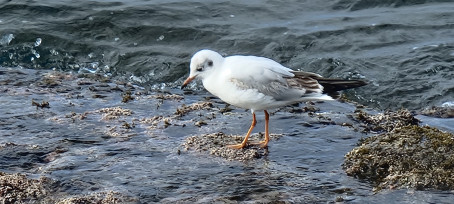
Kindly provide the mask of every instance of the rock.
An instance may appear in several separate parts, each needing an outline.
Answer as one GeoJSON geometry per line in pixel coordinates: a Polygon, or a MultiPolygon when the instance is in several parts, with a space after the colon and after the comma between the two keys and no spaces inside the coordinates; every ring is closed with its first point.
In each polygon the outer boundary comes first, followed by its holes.
{"type": "Polygon", "coordinates": [[[105,192],[99,192],[86,195],[71,196],[66,198],[56,198],[62,196],[58,194],[58,189],[59,187],[58,182],[52,180],[46,177],[42,177],[38,179],[29,179],[26,175],[17,173],[11,174],[0,172],[0,203],[47,203],[70,204],[87,203],[85,204],[130,203],[137,203],[137,199],[124,195],[120,193],[111,191],[105,192]]]}
{"type": "Polygon", "coordinates": [[[126,103],[132,100],[134,100],[134,96],[133,98],[132,95],[131,91],[127,90],[129,91],[126,91],[126,92],[122,94],[122,103],[126,103]]]}
{"type": "MultiPolygon", "coordinates": [[[[183,146],[188,150],[193,150],[197,152],[208,154],[224,158],[230,160],[245,161],[260,158],[267,155],[267,149],[259,148],[259,146],[253,145],[249,145],[245,148],[241,149],[233,149],[226,146],[228,145],[241,143],[244,138],[244,135],[226,135],[220,131],[219,133],[207,134],[195,136],[187,137],[183,146]]],[[[252,134],[249,139],[250,144],[253,140],[259,141],[263,140],[263,134],[252,134]]],[[[271,134],[270,137],[272,139],[278,139],[283,135],[277,134],[271,134]]]]}
{"type": "Polygon", "coordinates": [[[64,199],[57,202],[57,204],[82,204],[80,203],[87,204],[111,204],[134,203],[138,202],[136,199],[130,198],[123,195],[117,192],[109,191],[107,192],[93,193],[93,194],[82,196],[76,196],[64,199]]]}
{"type": "Polygon", "coordinates": [[[180,117],[185,115],[190,112],[196,110],[205,110],[213,108],[213,104],[210,102],[198,102],[188,105],[183,104],[181,107],[177,108],[176,113],[175,111],[174,115],[180,116],[180,117]]]}
{"type": "Polygon", "coordinates": [[[184,99],[184,97],[180,95],[174,94],[155,94],[157,95],[152,95],[148,97],[152,99],[169,100],[174,100],[179,101],[184,99]]]}
{"type": "Polygon", "coordinates": [[[418,190],[430,189],[449,190],[454,190],[454,148],[454,135],[431,127],[421,127],[413,125],[395,128],[390,132],[370,137],[364,140],[360,146],[355,148],[345,156],[345,160],[343,167],[348,175],[361,179],[365,179],[371,182],[376,186],[375,190],[401,188],[407,187],[414,188],[418,190]]]}
{"type": "Polygon", "coordinates": [[[50,108],[50,105],[48,101],[42,101],[42,103],[36,102],[33,100],[32,101],[32,106],[36,106],[38,108],[36,109],[41,108],[41,109],[44,108],[50,108]]]}
{"type": "Polygon", "coordinates": [[[194,123],[194,125],[200,127],[208,124],[204,121],[202,120],[200,121],[198,121],[194,123]]]}
{"type": "Polygon", "coordinates": [[[147,118],[143,118],[139,120],[140,123],[150,125],[146,128],[149,129],[160,129],[169,127],[175,119],[175,117],[174,117],[154,116],[153,117],[147,118]]]}
{"type": "Polygon", "coordinates": [[[95,111],[98,112],[103,113],[102,118],[102,120],[108,120],[117,119],[121,116],[128,116],[132,115],[133,112],[131,110],[122,108],[120,107],[112,107],[110,108],[103,108],[99,110],[95,111]]]}
{"type": "Polygon", "coordinates": [[[402,127],[410,125],[415,125],[419,124],[419,120],[415,118],[411,112],[405,109],[402,109],[395,112],[391,111],[388,111],[374,115],[369,114],[362,110],[355,110],[356,115],[354,117],[362,123],[363,132],[389,132],[396,128],[402,127]]]}
{"type": "Polygon", "coordinates": [[[440,107],[432,106],[432,107],[422,110],[421,113],[423,115],[434,117],[443,118],[453,118],[454,116],[454,107],[450,106],[440,107]]]}
{"type": "Polygon", "coordinates": [[[32,179],[28,179],[24,174],[14,173],[16,174],[11,174],[0,172],[0,199],[1,203],[26,203],[38,200],[42,200],[49,194],[50,186],[53,183],[50,179],[43,177],[38,180],[32,179]]]}

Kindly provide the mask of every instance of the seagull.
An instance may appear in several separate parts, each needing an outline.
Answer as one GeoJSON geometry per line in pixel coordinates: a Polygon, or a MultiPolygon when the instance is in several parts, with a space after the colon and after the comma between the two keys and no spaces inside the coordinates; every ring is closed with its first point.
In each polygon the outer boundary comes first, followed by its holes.
{"type": "Polygon", "coordinates": [[[271,59],[263,57],[237,55],[225,57],[212,50],[204,49],[195,53],[191,59],[190,64],[190,73],[187,79],[182,84],[181,89],[185,88],[189,83],[195,79],[201,79],[206,90],[219,98],[223,101],[234,106],[246,109],[250,109],[252,114],[252,123],[242,143],[227,146],[236,149],[242,149],[248,145],[248,139],[257,122],[255,112],[264,110],[265,115],[265,139],[254,145],[260,145],[261,148],[266,148],[269,142],[269,115],[267,110],[281,107],[305,101],[323,101],[334,100],[340,96],[338,91],[363,86],[367,84],[364,80],[348,80],[324,78],[319,74],[308,72],[292,70],[271,59]]]}

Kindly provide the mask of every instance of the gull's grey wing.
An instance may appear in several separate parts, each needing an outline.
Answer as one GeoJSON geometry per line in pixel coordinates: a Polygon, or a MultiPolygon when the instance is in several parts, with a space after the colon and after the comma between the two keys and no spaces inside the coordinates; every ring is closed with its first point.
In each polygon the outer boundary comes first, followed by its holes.
{"type": "Polygon", "coordinates": [[[228,66],[230,69],[230,81],[240,88],[245,89],[254,89],[263,94],[273,97],[276,101],[296,100],[308,94],[312,97],[317,95],[321,95],[323,88],[314,77],[321,77],[321,76],[313,73],[305,72],[296,72],[270,59],[260,57],[244,56],[233,56],[227,58],[225,63],[229,63],[228,66]]]}

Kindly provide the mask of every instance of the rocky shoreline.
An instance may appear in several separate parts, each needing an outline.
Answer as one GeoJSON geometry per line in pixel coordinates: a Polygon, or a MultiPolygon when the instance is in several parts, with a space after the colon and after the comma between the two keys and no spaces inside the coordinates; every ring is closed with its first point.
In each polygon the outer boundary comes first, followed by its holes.
{"type": "Polygon", "coordinates": [[[387,112],[374,115],[370,115],[362,111],[358,111],[356,118],[363,123],[364,131],[375,131],[379,133],[361,141],[359,145],[347,154],[343,166],[347,174],[354,177],[372,182],[375,186],[374,190],[406,188],[411,188],[419,190],[431,189],[446,190],[454,190],[454,180],[452,176],[454,172],[454,151],[452,148],[454,144],[454,134],[437,129],[433,127],[419,125],[419,120],[415,118],[408,110],[400,110],[395,112],[387,112]]]}
{"type": "Polygon", "coordinates": [[[46,177],[42,177],[38,179],[30,179],[24,174],[16,173],[12,174],[0,172],[0,196],[2,203],[46,203],[67,204],[90,203],[104,204],[121,203],[137,203],[138,200],[120,193],[111,191],[94,193],[87,195],[75,195],[77,196],[66,195],[62,192],[58,192],[58,182],[46,177]]]}
{"type": "MultiPolygon", "coordinates": [[[[26,153],[16,155],[18,163],[0,163],[6,169],[0,169],[0,199],[5,203],[26,203],[32,200],[41,202],[64,203],[138,203],[138,198],[118,192],[101,189],[89,195],[72,195],[64,192],[58,181],[48,177],[44,166],[69,150],[63,144],[74,142],[70,139],[66,139],[55,145],[26,145],[27,141],[14,141],[15,134],[27,134],[38,137],[42,134],[52,134],[52,128],[42,130],[46,133],[39,133],[41,125],[57,125],[78,127],[81,131],[92,130],[93,134],[104,135],[100,138],[85,142],[89,144],[98,142],[104,138],[114,139],[120,142],[128,141],[139,135],[148,135],[152,138],[167,139],[162,130],[174,130],[176,134],[187,134],[178,149],[174,150],[175,155],[184,154],[192,154],[242,162],[265,158],[269,151],[252,145],[242,150],[235,150],[224,147],[242,140],[244,135],[228,134],[219,131],[203,130],[208,127],[221,127],[232,119],[243,117],[243,111],[234,110],[217,99],[205,98],[189,93],[149,93],[139,87],[126,82],[119,81],[97,74],[72,74],[53,71],[41,71],[24,69],[0,68],[0,94],[5,105],[3,112],[13,116],[0,118],[1,132],[4,139],[0,144],[0,152],[4,158],[11,158],[10,152],[22,151],[26,153]],[[43,176],[38,179],[29,178],[20,169],[26,169],[30,173],[43,176]],[[37,119],[47,122],[34,124],[37,119]],[[12,169],[19,169],[16,174],[12,169]]],[[[356,111],[352,114],[337,113],[332,114],[321,112],[317,104],[309,103],[304,106],[285,107],[276,111],[292,114],[303,114],[307,119],[299,124],[306,127],[321,126],[331,126],[335,128],[349,128],[353,132],[361,132],[368,137],[360,141],[359,146],[354,148],[345,157],[343,168],[348,175],[370,182],[375,186],[374,190],[403,188],[453,190],[454,182],[451,177],[454,170],[454,153],[450,148],[454,143],[454,136],[450,133],[441,131],[433,127],[421,126],[419,121],[409,110],[401,110],[394,112],[375,113],[360,105],[356,105],[356,111]]],[[[452,117],[452,108],[431,108],[422,114],[444,117],[452,117]]],[[[271,134],[272,143],[290,135],[282,134],[271,134]]],[[[261,140],[262,133],[252,134],[252,140],[261,140]]]]}

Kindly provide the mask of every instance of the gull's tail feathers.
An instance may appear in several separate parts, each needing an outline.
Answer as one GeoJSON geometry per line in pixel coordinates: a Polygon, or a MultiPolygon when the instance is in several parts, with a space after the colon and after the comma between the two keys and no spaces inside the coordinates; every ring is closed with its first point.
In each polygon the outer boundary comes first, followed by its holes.
{"type": "Polygon", "coordinates": [[[316,80],[318,80],[319,84],[323,86],[323,93],[325,93],[335,99],[339,98],[340,96],[340,91],[348,89],[360,87],[368,84],[366,82],[362,80],[348,80],[336,79],[320,78],[316,80]]]}
{"type": "Polygon", "coordinates": [[[334,99],[336,99],[340,97],[340,95],[339,91],[345,90],[348,89],[360,87],[368,84],[366,83],[368,82],[361,80],[348,80],[340,79],[324,78],[320,75],[314,73],[308,72],[298,71],[294,71],[296,72],[292,72],[295,76],[293,77],[301,79],[305,79],[309,78],[314,79],[323,87],[323,93],[326,94],[334,99]]]}

